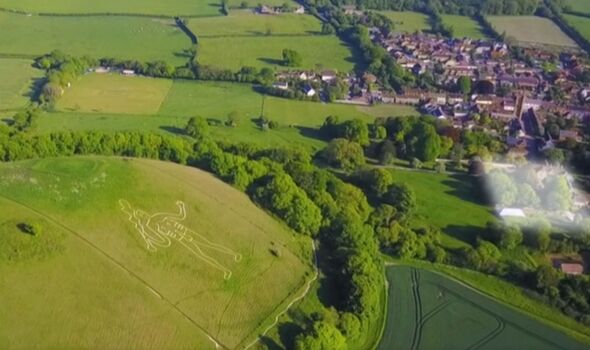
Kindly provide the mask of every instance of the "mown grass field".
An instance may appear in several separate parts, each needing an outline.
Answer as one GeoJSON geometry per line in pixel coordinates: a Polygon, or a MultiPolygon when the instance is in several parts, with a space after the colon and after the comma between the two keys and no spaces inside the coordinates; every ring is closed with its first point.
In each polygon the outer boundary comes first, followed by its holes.
{"type": "Polygon", "coordinates": [[[32,67],[32,61],[20,59],[0,59],[0,110],[16,109],[24,107],[29,103],[31,95],[33,91],[35,80],[43,76],[43,72],[32,67]]]}
{"type": "Polygon", "coordinates": [[[476,21],[471,18],[466,16],[454,15],[441,15],[444,24],[448,25],[453,27],[454,32],[453,33],[455,37],[460,38],[466,37],[478,39],[483,38],[487,38],[485,34],[482,27],[476,21]]]}
{"type": "Polygon", "coordinates": [[[205,16],[211,16],[220,15],[220,1],[190,0],[169,0],[165,1],[157,0],[127,0],[123,1],[109,0],[100,1],[86,0],[47,0],[43,1],[33,0],[0,0],[0,8],[35,13],[76,14],[89,14],[104,13],[127,14],[157,15],[172,16],[180,15],[205,16]]]}
{"type": "Polygon", "coordinates": [[[576,43],[563,32],[559,28],[555,23],[548,19],[534,16],[489,16],[488,19],[497,31],[500,33],[506,32],[506,35],[513,38],[522,45],[546,45],[573,48],[577,47],[576,43]]]}
{"type": "Polygon", "coordinates": [[[112,57],[124,59],[152,60],[165,60],[173,64],[183,64],[188,59],[182,56],[182,51],[190,46],[190,39],[174,25],[172,20],[167,20],[131,17],[57,17],[29,16],[0,12],[0,26],[2,30],[0,37],[0,53],[36,56],[50,52],[57,49],[69,54],[80,56],[86,55],[97,58],[112,57]]]}
{"type": "Polygon", "coordinates": [[[0,285],[0,312],[0,342],[28,349],[41,343],[50,348],[118,345],[127,348],[211,348],[213,344],[206,339],[205,332],[226,348],[236,348],[255,338],[256,333],[302,289],[311,266],[310,243],[287,229],[253,204],[246,195],[197,169],[157,161],[98,157],[74,157],[12,163],[0,166],[0,207],[5,214],[0,220],[0,285]],[[183,234],[191,236],[205,254],[222,266],[217,266],[187,248],[187,241],[173,239],[170,245],[148,249],[146,237],[153,237],[163,218],[173,218],[189,229],[183,234]],[[20,232],[18,223],[38,223],[43,230],[34,236],[20,232]],[[221,247],[220,252],[206,247],[205,239],[221,247]],[[185,203],[187,217],[180,215],[178,201],[185,203]],[[143,211],[130,221],[129,209],[143,211]],[[270,253],[271,246],[281,251],[279,259],[270,253]],[[51,277],[52,284],[37,277],[41,275],[51,277]],[[129,203],[124,212],[121,199],[129,203]],[[224,279],[225,271],[231,271],[231,277],[224,279]],[[55,327],[65,323],[69,327],[55,327]]]}
{"type": "MultiPolygon", "coordinates": [[[[590,18],[580,16],[564,14],[565,15],[563,15],[567,22],[579,31],[586,39],[590,39],[590,18]]],[[[590,1],[588,3],[590,6],[590,1]]]]}
{"type": "Polygon", "coordinates": [[[492,299],[447,277],[425,270],[407,266],[391,266],[386,269],[389,283],[389,297],[387,322],[384,336],[378,349],[383,350],[412,349],[537,349],[585,349],[586,346],[516,310],[499,303],[492,299]]]}
{"type": "Polygon", "coordinates": [[[430,29],[430,25],[428,23],[428,16],[422,13],[417,12],[405,11],[378,11],[393,21],[394,25],[394,30],[397,32],[403,32],[412,33],[418,31],[426,31],[430,29]]]}
{"type": "Polygon", "coordinates": [[[39,121],[39,132],[47,132],[63,130],[100,130],[107,131],[138,130],[162,132],[170,131],[175,132],[184,126],[189,118],[196,115],[215,121],[222,125],[212,127],[211,132],[216,138],[238,142],[250,142],[265,146],[287,145],[296,145],[308,148],[321,148],[325,142],[317,137],[317,129],[329,115],[336,115],[343,119],[361,118],[370,123],[376,116],[397,116],[416,115],[417,111],[413,107],[394,105],[380,105],[372,107],[363,107],[340,104],[328,104],[284,99],[260,95],[248,84],[179,81],[173,82],[162,102],[161,95],[171,82],[164,80],[103,74],[90,74],[83,77],[71,87],[57,105],[57,112],[45,114],[39,121]],[[254,121],[262,114],[279,123],[279,129],[263,132],[254,121]],[[235,111],[239,113],[239,121],[237,127],[227,127],[223,125],[230,113],[235,111]],[[143,91],[153,91],[157,97],[149,100],[143,95],[143,91]],[[160,108],[154,111],[154,106],[161,103],[160,108]],[[155,88],[146,84],[155,84],[155,88]]]}
{"type": "Polygon", "coordinates": [[[421,223],[426,222],[442,229],[448,236],[444,243],[452,247],[460,245],[460,241],[473,242],[481,229],[485,228],[487,222],[493,219],[491,208],[482,203],[478,196],[478,189],[472,178],[466,175],[439,174],[407,170],[394,170],[393,174],[395,181],[408,184],[415,192],[417,201],[417,213],[416,222],[421,223]]]}
{"type": "Polygon", "coordinates": [[[229,16],[217,18],[197,18],[189,21],[189,26],[199,39],[197,58],[200,64],[236,70],[244,66],[282,68],[282,50],[287,49],[297,50],[301,55],[302,59],[301,69],[335,69],[346,73],[353,69],[355,61],[353,51],[335,35],[320,35],[321,23],[315,18],[310,15],[303,15],[287,14],[272,16],[255,14],[250,11],[238,10],[231,12],[229,16]]]}
{"type": "Polygon", "coordinates": [[[60,110],[88,112],[143,114],[154,114],[158,112],[172,85],[171,80],[142,77],[129,77],[114,73],[105,78],[102,74],[88,74],[72,84],[58,101],[56,108],[60,110]]]}
{"type": "Polygon", "coordinates": [[[566,4],[570,6],[571,10],[582,13],[590,13],[590,1],[586,0],[566,0],[566,4]]]}
{"type": "Polygon", "coordinates": [[[321,24],[319,20],[310,15],[287,14],[275,15],[262,15],[254,14],[252,10],[233,10],[228,16],[190,19],[188,23],[189,28],[200,38],[211,37],[236,36],[266,36],[267,34],[274,35],[307,35],[320,33],[321,29],[321,24]]]}

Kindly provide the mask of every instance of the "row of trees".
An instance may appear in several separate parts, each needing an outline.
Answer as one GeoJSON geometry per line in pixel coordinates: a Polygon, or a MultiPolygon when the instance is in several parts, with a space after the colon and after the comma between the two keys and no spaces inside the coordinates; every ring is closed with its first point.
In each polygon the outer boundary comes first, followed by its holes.
{"type": "Polygon", "coordinates": [[[435,11],[439,13],[452,14],[457,14],[471,16],[479,12],[490,15],[533,15],[539,6],[539,0],[442,0],[411,0],[399,1],[377,0],[358,0],[353,2],[349,0],[332,0],[332,2],[338,5],[347,4],[353,4],[362,8],[383,10],[387,9],[399,11],[417,11],[428,12],[435,11]]]}

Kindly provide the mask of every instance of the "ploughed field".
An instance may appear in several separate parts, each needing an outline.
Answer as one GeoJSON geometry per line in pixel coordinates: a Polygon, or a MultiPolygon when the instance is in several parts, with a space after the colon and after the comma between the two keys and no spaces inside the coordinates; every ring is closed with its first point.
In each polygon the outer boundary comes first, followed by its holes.
{"type": "Polygon", "coordinates": [[[30,348],[42,344],[48,348],[81,347],[107,348],[115,344],[123,348],[146,348],[202,349],[215,348],[215,342],[225,348],[242,348],[253,341],[291,301],[303,293],[306,281],[311,279],[311,243],[290,231],[253,204],[246,195],[197,169],[158,161],[99,157],[71,157],[0,164],[0,256],[0,348],[30,348]],[[270,249],[280,252],[276,257],[270,249]]]}
{"type": "Polygon", "coordinates": [[[407,266],[391,266],[386,269],[389,286],[389,300],[386,327],[378,350],[459,349],[534,349],[538,350],[553,349],[586,349],[587,347],[575,341],[564,334],[512,308],[497,302],[481,293],[442,275],[430,271],[407,266]]]}

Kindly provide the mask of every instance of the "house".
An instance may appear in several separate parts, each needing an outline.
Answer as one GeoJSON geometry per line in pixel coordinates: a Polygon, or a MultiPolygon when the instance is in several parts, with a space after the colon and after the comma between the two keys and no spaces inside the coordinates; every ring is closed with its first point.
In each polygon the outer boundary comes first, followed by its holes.
{"type": "Polygon", "coordinates": [[[582,141],[581,140],[581,139],[578,132],[574,130],[560,130],[559,135],[559,141],[565,141],[568,139],[572,139],[578,142],[582,141]]]}
{"type": "Polygon", "coordinates": [[[308,85],[306,85],[303,90],[304,92],[307,97],[312,97],[316,95],[316,91],[314,90],[312,86],[308,85]]]}
{"type": "Polygon", "coordinates": [[[135,71],[133,70],[129,70],[125,69],[127,70],[122,70],[121,74],[127,76],[131,76],[135,75],[135,71]]]}
{"type": "Polygon", "coordinates": [[[355,5],[344,5],[346,6],[342,6],[342,8],[344,11],[345,15],[362,15],[363,12],[358,10],[357,10],[355,5]]]}
{"type": "Polygon", "coordinates": [[[294,12],[296,14],[304,14],[305,12],[305,8],[302,6],[300,6],[296,8],[294,12]]]}
{"type": "Polygon", "coordinates": [[[336,72],[332,70],[326,70],[321,72],[321,80],[325,82],[330,82],[336,79],[336,72]]]}
{"type": "Polygon", "coordinates": [[[301,72],[298,76],[299,79],[305,81],[309,79],[310,78],[310,74],[309,76],[306,72],[301,72]]]}
{"type": "Polygon", "coordinates": [[[274,9],[265,5],[262,5],[257,8],[257,13],[262,14],[269,15],[278,13],[274,9]]]}
{"type": "Polygon", "coordinates": [[[559,265],[560,270],[564,273],[568,275],[579,275],[583,274],[584,270],[583,264],[574,262],[568,263],[560,262],[559,265]]]}
{"type": "Polygon", "coordinates": [[[278,81],[280,82],[275,82],[272,87],[283,90],[287,90],[289,86],[288,83],[289,82],[278,81]]]}

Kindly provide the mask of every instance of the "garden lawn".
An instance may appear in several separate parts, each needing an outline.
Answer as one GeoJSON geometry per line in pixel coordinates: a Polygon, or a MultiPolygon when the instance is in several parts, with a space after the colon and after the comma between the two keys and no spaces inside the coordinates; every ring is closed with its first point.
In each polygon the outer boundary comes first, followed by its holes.
{"type": "Polygon", "coordinates": [[[56,108],[63,111],[98,112],[103,113],[156,114],[165,98],[172,84],[171,80],[149,78],[145,77],[132,77],[120,75],[116,74],[88,74],[72,84],[58,101],[56,108]]]}
{"type": "Polygon", "coordinates": [[[486,38],[486,36],[483,31],[483,29],[478,22],[471,18],[466,16],[452,15],[441,15],[443,23],[453,28],[453,33],[454,37],[461,38],[465,37],[477,39],[486,38]]]}
{"type": "Polygon", "coordinates": [[[498,349],[535,349],[539,350],[560,349],[587,349],[585,345],[557,330],[527,315],[440,274],[409,266],[391,266],[386,269],[389,283],[389,299],[386,330],[378,350],[417,349],[466,349],[475,348],[487,350],[498,349]]]}
{"type": "Polygon", "coordinates": [[[40,343],[49,348],[78,347],[110,348],[115,344],[123,348],[214,348],[208,337],[215,339],[223,348],[242,348],[256,337],[290,301],[300,294],[311,270],[311,242],[294,233],[253,204],[246,195],[206,173],[196,169],[160,161],[99,157],[72,157],[30,161],[0,165],[0,244],[0,297],[0,344],[2,348],[11,347],[31,348],[40,343]],[[172,236],[170,244],[159,244],[148,250],[149,237],[156,239],[157,224],[166,226],[165,217],[184,226],[182,237],[192,237],[191,241],[172,236]],[[33,236],[18,229],[20,223],[35,224],[40,228],[33,236]],[[270,253],[272,247],[280,251],[279,259],[270,253]],[[188,249],[195,243],[199,248],[188,249]]]}
{"type": "Polygon", "coordinates": [[[302,64],[298,67],[288,67],[296,69],[335,69],[341,72],[348,72],[352,70],[356,61],[354,54],[350,47],[333,35],[311,35],[307,36],[264,36],[242,37],[204,38],[199,41],[197,58],[200,64],[235,70],[245,66],[260,67],[287,68],[282,65],[282,50],[287,49],[295,50],[302,55],[302,64]]]}
{"type": "Polygon", "coordinates": [[[512,37],[522,45],[532,44],[537,45],[546,45],[573,48],[577,48],[576,43],[563,32],[560,29],[557,25],[547,18],[532,16],[489,16],[488,19],[497,32],[501,33],[506,32],[507,37],[512,37]]]}
{"type": "Polygon", "coordinates": [[[275,15],[264,15],[254,14],[252,10],[236,10],[230,12],[229,16],[190,19],[188,23],[189,28],[200,38],[213,37],[236,36],[256,36],[279,35],[303,35],[318,34],[321,30],[321,22],[314,17],[310,15],[287,14],[275,15]]]}
{"type": "Polygon", "coordinates": [[[0,8],[33,13],[77,14],[92,14],[103,13],[126,14],[154,15],[169,16],[183,15],[184,16],[213,16],[220,15],[220,2],[216,1],[198,0],[127,0],[123,1],[111,0],[104,0],[100,1],[90,0],[45,0],[41,1],[37,0],[0,0],[0,8]]]}
{"type": "MultiPolygon", "coordinates": [[[[564,14],[564,17],[568,23],[578,30],[587,40],[590,40],[590,18],[580,16],[564,14]]],[[[589,3],[590,5],[590,0],[589,3]]]]}
{"type": "Polygon", "coordinates": [[[481,203],[477,195],[479,191],[471,176],[463,175],[440,174],[410,170],[399,170],[392,171],[395,181],[409,185],[415,192],[417,200],[417,214],[415,220],[416,224],[426,223],[439,227],[447,236],[444,243],[453,248],[464,244],[460,241],[472,243],[485,227],[488,221],[493,219],[491,208],[481,203]]]}
{"type": "Polygon", "coordinates": [[[95,58],[110,57],[122,59],[135,59],[145,61],[164,60],[172,64],[179,65],[184,63],[188,59],[182,56],[182,51],[190,46],[190,41],[187,36],[178,29],[171,20],[154,19],[133,17],[61,17],[27,16],[12,13],[0,12],[0,27],[2,31],[0,38],[0,54],[15,54],[33,56],[45,54],[57,49],[76,56],[82,56],[87,55],[95,58]]]}
{"type": "Polygon", "coordinates": [[[32,67],[32,61],[20,59],[0,59],[0,110],[17,109],[23,107],[29,103],[32,95],[35,81],[43,76],[43,72],[32,67]]]}
{"type": "Polygon", "coordinates": [[[393,21],[394,25],[394,31],[398,32],[402,32],[411,33],[418,31],[426,31],[432,28],[430,26],[428,23],[428,16],[422,13],[417,12],[405,11],[378,11],[393,21]]]}

